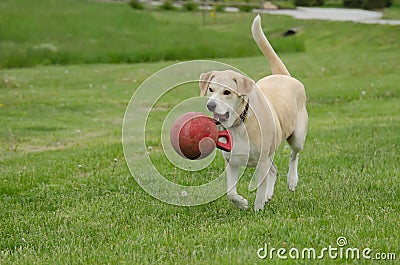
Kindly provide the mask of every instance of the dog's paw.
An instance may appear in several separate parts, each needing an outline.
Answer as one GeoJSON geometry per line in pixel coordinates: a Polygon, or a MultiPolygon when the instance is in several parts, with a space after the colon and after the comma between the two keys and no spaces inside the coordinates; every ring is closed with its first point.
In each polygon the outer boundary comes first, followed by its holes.
{"type": "Polygon", "coordinates": [[[265,199],[266,204],[267,203],[271,200],[273,196],[273,192],[269,192],[267,191],[265,199]]]}
{"type": "Polygon", "coordinates": [[[265,201],[257,202],[256,200],[254,207],[254,211],[257,212],[263,210],[265,205],[265,201]]]}
{"type": "Polygon", "coordinates": [[[248,201],[246,199],[239,195],[234,195],[236,196],[228,196],[232,203],[238,208],[242,210],[247,210],[248,208],[248,201]]]}
{"type": "Polygon", "coordinates": [[[298,182],[298,178],[296,177],[292,178],[288,178],[288,189],[293,192],[294,192],[297,186],[298,182]]]}

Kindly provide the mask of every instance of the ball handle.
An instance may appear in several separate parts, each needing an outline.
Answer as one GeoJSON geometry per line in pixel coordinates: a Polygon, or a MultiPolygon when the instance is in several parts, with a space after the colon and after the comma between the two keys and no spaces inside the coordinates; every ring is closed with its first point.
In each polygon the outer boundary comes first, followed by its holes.
{"type": "Polygon", "coordinates": [[[218,133],[217,144],[216,142],[217,148],[218,148],[224,151],[229,152],[232,150],[232,141],[230,132],[227,130],[223,130],[225,131],[219,131],[218,133]],[[226,140],[226,143],[220,142],[220,138],[222,138],[226,140]]]}

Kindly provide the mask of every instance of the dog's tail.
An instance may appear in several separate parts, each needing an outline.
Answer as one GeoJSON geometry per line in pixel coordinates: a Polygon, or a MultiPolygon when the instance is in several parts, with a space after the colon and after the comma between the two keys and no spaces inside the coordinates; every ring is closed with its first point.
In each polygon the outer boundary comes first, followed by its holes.
{"type": "Polygon", "coordinates": [[[261,25],[261,19],[259,15],[257,15],[254,20],[252,26],[252,34],[255,41],[260,49],[266,57],[268,60],[271,68],[272,74],[278,74],[290,76],[290,74],[287,69],[286,67],[273,49],[271,45],[266,37],[263,32],[261,25]]]}

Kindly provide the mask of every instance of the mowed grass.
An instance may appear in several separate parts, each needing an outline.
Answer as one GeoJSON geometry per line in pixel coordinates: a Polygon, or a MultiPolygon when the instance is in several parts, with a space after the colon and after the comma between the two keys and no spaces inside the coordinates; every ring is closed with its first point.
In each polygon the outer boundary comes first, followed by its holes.
{"type": "MultiPolygon", "coordinates": [[[[258,54],[256,47],[248,45],[252,35],[248,32],[248,24],[252,21],[250,16],[233,15],[227,16],[220,13],[213,21],[207,14],[205,22],[207,26],[203,26],[203,18],[202,13],[198,12],[189,13],[185,12],[142,12],[130,8],[127,3],[119,3],[71,0],[65,1],[44,0],[33,3],[28,0],[5,0],[0,3],[0,22],[1,26],[0,53],[0,67],[10,68],[31,66],[39,64],[47,65],[52,64],[104,63],[126,63],[184,59],[196,59],[230,57],[244,57],[258,54]],[[235,17],[233,26],[231,17],[235,17]]],[[[288,42],[283,39],[277,46],[278,50],[300,51],[304,49],[301,40],[288,42]]]]}
{"type": "MultiPolygon", "coordinates": [[[[125,109],[135,89],[150,75],[175,62],[49,66],[37,66],[31,68],[0,70],[0,206],[0,264],[12,264],[236,264],[283,263],[275,254],[273,260],[259,260],[257,250],[266,244],[271,248],[314,248],[318,251],[329,246],[337,247],[336,240],[340,235],[347,238],[349,248],[371,248],[374,253],[395,253],[399,260],[399,192],[400,92],[398,27],[328,22],[298,21],[285,17],[263,16],[264,28],[279,42],[279,32],[287,26],[302,25],[303,29],[298,37],[304,44],[304,52],[280,54],[292,74],[304,83],[307,90],[310,121],[307,141],[299,162],[300,183],[295,193],[289,192],[285,186],[289,151],[283,144],[274,158],[279,170],[274,197],[263,212],[239,211],[224,197],[203,206],[179,207],[166,204],[151,197],[138,184],[125,164],[121,141],[121,128],[125,109]]],[[[256,80],[269,72],[265,59],[261,56],[219,60],[239,68],[256,80]]],[[[169,174],[175,170],[162,155],[159,134],[159,122],[149,123],[148,143],[153,146],[152,157],[159,167],[169,174]]],[[[177,181],[190,184],[209,181],[211,175],[220,173],[223,163],[219,156],[206,173],[181,173],[177,181]]],[[[229,21],[251,21],[253,15],[227,15],[213,26],[221,31],[230,29],[229,21]]],[[[246,189],[253,172],[249,169],[239,185],[240,192],[253,204],[255,195],[246,189]]],[[[165,16],[171,21],[190,20],[191,14],[155,13],[155,16],[165,16]]],[[[372,263],[367,260],[331,259],[326,255],[319,263],[372,263]]],[[[248,24],[236,30],[247,37],[247,45],[253,46],[248,24]]],[[[199,93],[194,91],[184,95],[172,95],[171,100],[199,93]]],[[[295,262],[308,264],[314,260],[302,259],[295,262]]],[[[161,121],[167,110],[161,109],[159,115],[161,121]]]]}

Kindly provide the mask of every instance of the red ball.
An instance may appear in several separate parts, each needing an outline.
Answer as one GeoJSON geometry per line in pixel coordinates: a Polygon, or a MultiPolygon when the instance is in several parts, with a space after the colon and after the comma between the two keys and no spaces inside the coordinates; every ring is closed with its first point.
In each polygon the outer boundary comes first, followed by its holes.
{"type": "Polygon", "coordinates": [[[199,112],[189,112],[176,119],[171,128],[170,135],[170,140],[173,147],[176,152],[183,157],[193,160],[198,159],[203,159],[212,153],[216,146],[218,139],[218,129],[213,119],[199,112]]]}

